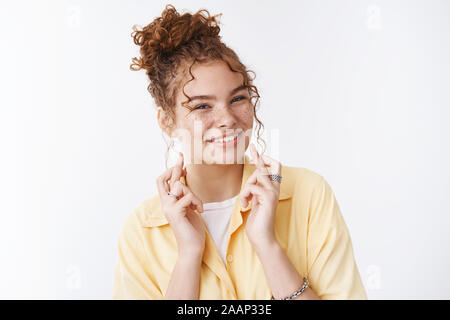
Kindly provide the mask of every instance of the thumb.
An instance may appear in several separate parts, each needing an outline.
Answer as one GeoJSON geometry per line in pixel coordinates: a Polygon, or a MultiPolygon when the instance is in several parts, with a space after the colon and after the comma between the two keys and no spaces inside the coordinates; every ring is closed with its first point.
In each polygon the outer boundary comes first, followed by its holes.
{"type": "Polygon", "coordinates": [[[253,195],[250,191],[249,188],[245,188],[242,193],[241,196],[241,204],[244,208],[248,206],[248,202],[252,199],[253,195]]]}

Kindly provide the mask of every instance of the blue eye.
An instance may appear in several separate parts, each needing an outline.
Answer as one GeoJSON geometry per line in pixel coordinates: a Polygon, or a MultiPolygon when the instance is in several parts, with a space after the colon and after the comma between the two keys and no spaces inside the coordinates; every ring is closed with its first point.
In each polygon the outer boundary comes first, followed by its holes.
{"type": "Polygon", "coordinates": [[[205,104],[202,104],[197,107],[193,109],[195,110],[200,109],[200,110],[204,110],[202,107],[204,106],[209,107],[209,106],[205,104]]]}
{"type": "Polygon", "coordinates": [[[237,96],[239,97],[235,97],[232,101],[232,102],[235,101],[240,101],[246,99],[244,96],[237,96]],[[239,99],[240,100],[235,100],[235,99],[239,99]]]}
{"type": "MultiPolygon", "coordinates": [[[[246,99],[246,97],[244,96],[240,96],[233,98],[231,102],[231,103],[241,101],[246,99]]],[[[199,105],[193,109],[196,110],[204,110],[207,109],[202,107],[208,107],[208,108],[210,107],[206,104],[201,104],[199,105]]]]}

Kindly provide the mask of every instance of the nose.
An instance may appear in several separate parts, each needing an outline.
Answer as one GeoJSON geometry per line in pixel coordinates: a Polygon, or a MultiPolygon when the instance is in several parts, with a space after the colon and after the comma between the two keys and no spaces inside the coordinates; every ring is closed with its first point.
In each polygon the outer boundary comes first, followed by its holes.
{"type": "Polygon", "coordinates": [[[234,128],[236,124],[236,117],[233,112],[231,107],[225,106],[221,108],[219,108],[216,112],[215,117],[216,123],[218,127],[225,127],[234,128]]]}

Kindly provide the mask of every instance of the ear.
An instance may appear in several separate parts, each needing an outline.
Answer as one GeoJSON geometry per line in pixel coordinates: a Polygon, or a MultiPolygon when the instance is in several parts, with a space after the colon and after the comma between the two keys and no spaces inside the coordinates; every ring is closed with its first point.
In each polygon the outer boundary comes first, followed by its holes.
{"type": "Polygon", "coordinates": [[[158,124],[163,132],[170,137],[172,131],[170,125],[173,122],[169,115],[168,115],[166,111],[164,111],[162,107],[158,107],[157,110],[157,116],[158,124]]]}

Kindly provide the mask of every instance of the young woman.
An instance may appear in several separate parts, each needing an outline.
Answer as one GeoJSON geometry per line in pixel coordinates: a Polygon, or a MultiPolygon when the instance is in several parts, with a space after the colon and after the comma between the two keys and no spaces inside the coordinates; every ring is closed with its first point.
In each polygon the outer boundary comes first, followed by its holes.
{"type": "Polygon", "coordinates": [[[145,69],[150,80],[149,90],[157,105],[157,119],[162,131],[172,139],[179,139],[183,148],[176,165],[168,169],[156,179],[158,194],[143,201],[125,220],[119,240],[119,259],[115,270],[113,299],[367,299],[355,261],[350,236],[331,188],[321,176],[304,168],[282,166],[278,161],[258,152],[250,141],[255,119],[260,129],[262,124],[256,116],[256,106],[259,96],[246,68],[235,53],[220,40],[218,21],[205,10],[181,15],[169,4],[159,17],[141,30],[135,29],[132,35],[136,44],[140,46],[141,57],[133,59],[132,70],[145,69]],[[251,159],[244,153],[250,148],[251,159]]]}

